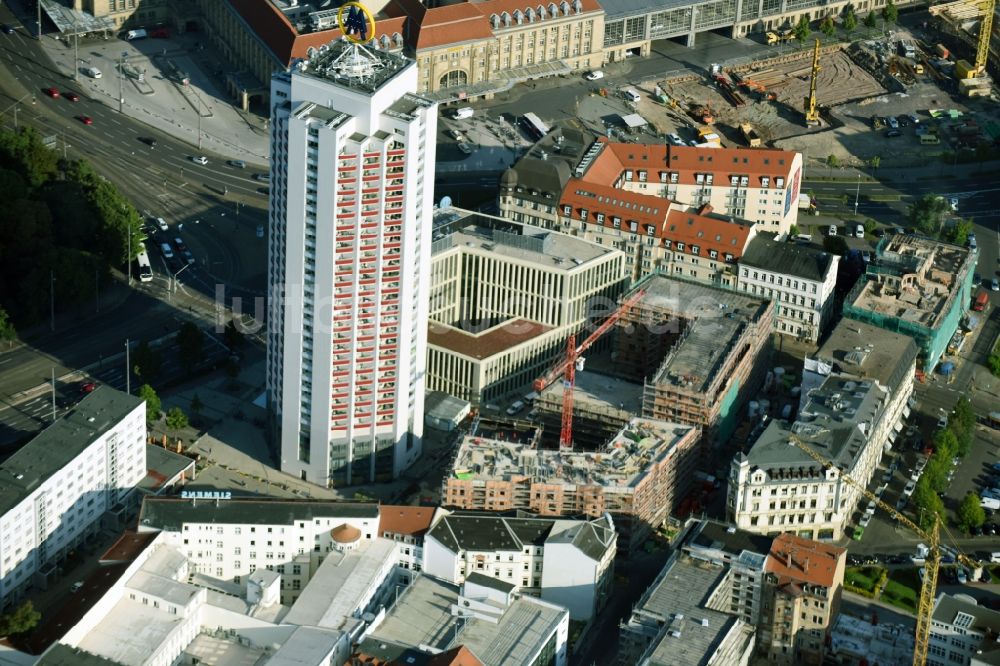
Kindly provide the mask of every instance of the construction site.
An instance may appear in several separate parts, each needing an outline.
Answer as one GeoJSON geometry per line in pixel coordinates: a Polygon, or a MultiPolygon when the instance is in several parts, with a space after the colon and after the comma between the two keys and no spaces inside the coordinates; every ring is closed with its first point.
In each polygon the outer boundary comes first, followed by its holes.
{"type": "MultiPolygon", "coordinates": [[[[884,166],[902,166],[964,150],[974,151],[1000,144],[1000,124],[994,119],[997,96],[989,71],[997,69],[998,36],[989,41],[995,0],[984,2],[961,0],[932,7],[923,24],[909,29],[896,25],[889,33],[848,42],[824,36],[803,41],[782,39],[784,52],[773,57],[655,81],[634,86],[645,94],[632,108],[655,128],[656,137],[677,135],[687,143],[726,145],[763,145],[804,152],[821,161],[833,154],[841,164],[859,166],[877,157],[884,166]]],[[[647,141],[656,139],[622,134],[621,140],[647,141]]]]}
{"type": "Polygon", "coordinates": [[[547,450],[539,448],[537,438],[527,442],[490,438],[476,429],[461,442],[451,468],[443,482],[442,505],[451,508],[494,511],[528,510],[542,516],[600,516],[610,512],[619,535],[619,550],[630,552],[642,546],[656,527],[660,526],[690,488],[695,476],[700,429],[694,427],[644,418],[632,418],[607,443],[595,451],[547,450]]]}

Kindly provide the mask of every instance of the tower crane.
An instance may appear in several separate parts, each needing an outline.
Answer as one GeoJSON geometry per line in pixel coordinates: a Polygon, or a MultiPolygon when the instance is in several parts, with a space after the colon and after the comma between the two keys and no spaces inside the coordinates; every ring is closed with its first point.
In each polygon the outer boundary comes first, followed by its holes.
{"type": "Polygon", "coordinates": [[[819,114],[817,108],[817,92],[818,74],[821,68],[819,63],[820,49],[820,41],[817,37],[815,44],[811,69],[809,95],[805,100],[804,108],[806,125],[811,126],[818,125],[820,121],[819,114]]]}
{"type": "MultiPolygon", "coordinates": [[[[804,443],[795,434],[789,434],[789,443],[797,447],[814,460],[825,468],[836,468],[841,479],[858,490],[863,495],[927,542],[929,548],[918,602],[913,666],[925,666],[927,661],[930,632],[940,560],[940,517],[935,512],[933,528],[925,530],[866,488],[843,471],[836,467],[834,463],[804,443]]],[[[956,549],[957,560],[973,572],[980,570],[982,565],[956,549]]],[[[974,579],[979,577],[974,572],[974,579]]]]}
{"type": "Polygon", "coordinates": [[[983,0],[975,1],[961,0],[957,2],[951,2],[930,7],[928,12],[937,17],[946,16],[950,22],[956,23],[960,21],[974,18],[968,13],[971,8],[982,14],[976,43],[976,55],[972,70],[975,77],[983,77],[986,73],[986,68],[989,56],[991,34],[996,6],[996,0],[983,0]]]}
{"type": "Polygon", "coordinates": [[[646,294],[645,290],[640,289],[629,297],[577,347],[576,342],[576,335],[572,334],[568,337],[566,354],[544,375],[535,380],[533,387],[536,392],[542,392],[562,375],[564,387],[559,447],[563,449],[572,448],[572,427],[573,393],[576,371],[583,369],[584,359],[580,356],[595,343],[605,333],[612,328],[625,311],[640,300],[646,294]]]}

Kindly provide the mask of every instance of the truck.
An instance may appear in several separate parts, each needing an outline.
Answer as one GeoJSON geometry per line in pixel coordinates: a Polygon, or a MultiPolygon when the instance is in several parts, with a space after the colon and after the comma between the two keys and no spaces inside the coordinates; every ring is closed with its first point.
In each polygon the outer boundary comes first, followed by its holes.
{"type": "Polygon", "coordinates": [[[914,42],[910,40],[902,40],[899,44],[899,50],[900,54],[907,58],[916,58],[916,46],[914,42]]]}
{"type": "Polygon", "coordinates": [[[146,29],[134,29],[126,32],[125,35],[125,39],[129,41],[146,38],[148,35],[146,29]]]}
{"type": "Polygon", "coordinates": [[[766,40],[768,45],[771,45],[783,42],[788,41],[794,38],[794,33],[790,30],[783,30],[777,32],[769,31],[765,33],[766,40]]]}
{"type": "Polygon", "coordinates": [[[980,289],[978,292],[973,304],[972,309],[973,311],[980,312],[984,311],[988,302],[988,295],[985,290],[980,289]]]}
{"type": "Polygon", "coordinates": [[[740,124],[740,129],[749,147],[759,147],[761,144],[761,140],[759,135],[751,125],[747,123],[740,124]]]}

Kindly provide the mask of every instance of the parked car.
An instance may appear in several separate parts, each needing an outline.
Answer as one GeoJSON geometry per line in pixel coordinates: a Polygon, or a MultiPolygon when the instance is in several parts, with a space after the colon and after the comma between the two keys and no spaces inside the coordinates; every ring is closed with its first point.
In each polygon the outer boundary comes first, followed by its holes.
{"type": "Polygon", "coordinates": [[[891,116],[887,118],[887,122],[888,126],[892,129],[899,129],[899,123],[896,117],[891,116]]]}
{"type": "Polygon", "coordinates": [[[74,593],[78,592],[83,586],[85,584],[81,581],[75,581],[70,587],[70,593],[74,593]]]}
{"type": "Polygon", "coordinates": [[[203,165],[207,165],[209,159],[205,156],[194,156],[190,159],[197,164],[203,165]]]}
{"type": "Polygon", "coordinates": [[[161,216],[155,219],[160,230],[165,232],[169,230],[167,223],[161,216]]]}
{"type": "Polygon", "coordinates": [[[912,480],[906,484],[903,492],[904,496],[908,498],[912,495],[915,489],[916,482],[912,480]]]}
{"type": "Polygon", "coordinates": [[[869,524],[874,514],[865,513],[859,522],[859,524],[862,528],[866,528],[869,524]]]}
{"type": "Polygon", "coordinates": [[[997,278],[993,278],[991,281],[991,287],[990,287],[992,291],[1000,291],[1000,282],[997,278]]]}
{"type": "Polygon", "coordinates": [[[602,79],[604,75],[603,71],[599,70],[595,70],[588,72],[585,76],[586,80],[591,81],[602,79]]]}
{"type": "Polygon", "coordinates": [[[902,136],[902,132],[897,129],[889,129],[884,135],[888,138],[894,138],[902,136]]]}

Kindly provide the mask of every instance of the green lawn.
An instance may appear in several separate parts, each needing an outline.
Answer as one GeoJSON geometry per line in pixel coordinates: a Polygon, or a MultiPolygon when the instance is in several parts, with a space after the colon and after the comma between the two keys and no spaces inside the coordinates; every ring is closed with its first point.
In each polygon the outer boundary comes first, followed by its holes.
{"type": "Polygon", "coordinates": [[[844,583],[869,592],[873,592],[876,584],[880,576],[881,568],[873,566],[865,566],[861,567],[849,567],[845,570],[844,583]]]}
{"type": "Polygon", "coordinates": [[[885,588],[881,596],[882,601],[911,613],[915,613],[921,584],[918,568],[903,568],[891,572],[885,588]]]}

